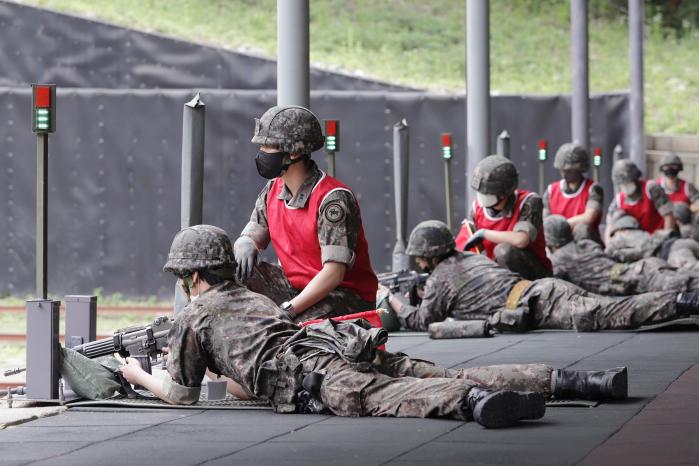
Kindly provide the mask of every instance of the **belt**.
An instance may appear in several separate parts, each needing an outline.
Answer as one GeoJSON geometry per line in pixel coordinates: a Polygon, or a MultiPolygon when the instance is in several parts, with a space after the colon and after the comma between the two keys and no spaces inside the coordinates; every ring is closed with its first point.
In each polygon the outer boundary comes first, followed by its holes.
{"type": "Polygon", "coordinates": [[[517,305],[522,295],[532,282],[528,280],[519,280],[511,289],[508,294],[507,299],[505,304],[505,308],[509,310],[513,310],[517,308],[517,305]]]}

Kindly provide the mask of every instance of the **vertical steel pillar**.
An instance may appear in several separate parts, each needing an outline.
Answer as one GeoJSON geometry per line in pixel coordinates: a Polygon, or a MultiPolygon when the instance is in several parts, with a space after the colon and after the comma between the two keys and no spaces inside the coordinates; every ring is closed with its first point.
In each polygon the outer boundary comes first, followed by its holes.
{"type": "Polygon", "coordinates": [[[630,158],[644,173],[646,170],[645,138],[644,129],[644,51],[643,39],[645,17],[643,0],[628,0],[629,20],[629,39],[631,88],[630,103],[630,158]]]}
{"type": "Polygon", "coordinates": [[[58,363],[59,333],[59,317],[60,301],[55,301],[44,299],[35,299],[26,302],[26,333],[27,337],[26,370],[27,397],[31,399],[49,400],[58,398],[58,381],[60,376],[58,363]]]}
{"type": "Polygon", "coordinates": [[[47,299],[47,261],[48,207],[48,133],[37,133],[37,172],[36,223],[36,296],[45,300],[47,299]]]}
{"type": "Polygon", "coordinates": [[[183,115],[182,146],[181,198],[181,228],[201,224],[203,220],[203,190],[205,127],[205,106],[198,93],[192,100],[184,104],[183,115]]]}
{"type": "Polygon", "coordinates": [[[571,117],[572,125],[572,140],[576,140],[585,148],[589,148],[589,105],[588,46],[588,19],[587,0],[571,0],[571,40],[573,77],[572,90],[572,113],[571,117]]]}
{"type": "Polygon", "coordinates": [[[468,177],[474,170],[479,161],[486,157],[490,152],[490,98],[489,75],[489,0],[466,0],[466,52],[467,74],[467,142],[466,185],[466,214],[468,214],[468,207],[473,196],[468,177]]]}
{"type": "Polygon", "coordinates": [[[277,40],[278,44],[277,71],[277,105],[297,105],[310,108],[310,73],[309,50],[309,0],[277,0],[277,40]]]}
{"type": "Polygon", "coordinates": [[[392,271],[396,272],[409,269],[409,258],[405,253],[406,245],[407,219],[409,168],[409,128],[406,120],[404,119],[394,125],[393,132],[393,154],[394,176],[394,189],[396,220],[396,241],[393,252],[392,259],[392,271]]]}
{"type": "Polygon", "coordinates": [[[511,158],[510,141],[510,136],[507,130],[503,130],[498,137],[497,142],[497,149],[496,151],[497,155],[510,159],[511,158]]]}
{"type": "Polygon", "coordinates": [[[97,296],[91,295],[68,295],[64,298],[66,307],[65,312],[65,346],[69,348],[96,340],[96,320],[97,296]]]}
{"type": "MultiPolygon", "coordinates": [[[[181,187],[181,228],[203,223],[203,188],[205,133],[205,114],[206,108],[198,92],[192,100],[184,104],[183,111],[182,150],[181,187]]],[[[173,312],[175,317],[182,311],[187,304],[187,300],[179,287],[175,285],[173,312]]]]}

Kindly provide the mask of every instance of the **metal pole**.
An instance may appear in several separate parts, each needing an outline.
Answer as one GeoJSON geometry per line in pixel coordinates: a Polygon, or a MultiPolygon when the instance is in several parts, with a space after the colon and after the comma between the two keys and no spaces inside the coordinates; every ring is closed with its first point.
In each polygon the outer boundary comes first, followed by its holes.
{"type": "Polygon", "coordinates": [[[497,155],[510,159],[511,158],[510,143],[510,136],[507,130],[503,130],[498,137],[497,142],[497,155]]]}
{"type": "Polygon", "coordinates": [[[205,121],[205,106],[197,92],[195,97],[184,105],[183,114],[182,147],[181,199],[181,228],[201,224],[203,220],[203,189],[205,121]]]}
{"type": "Polygon", "coordinates": [[[393,153],[394,175],[394,189],[396,220],[396,241],[393,252],[392,270],[395,272],[409,269],[409,258],[405,253],[405,242],[407,227],[407,218],[409,163],[409,128],[406,120],[404,119],[394,125],[393,132],[393,153]]]}
{"type": "Polygon", "coordinates": [[[451,158],[445,160],[444,170],[445,176],[446,206],[447,216],[447,223],[449,230],[453,232],[454,224],[453,199],[453,182],[451,168],[451,158]]]}
{"type": "Polygon", "coordinates": [[[39,298],[47,300],[47,252],[48,196],[48,133],[37,133],[37,177],[36,240],[36,293],[39,298]]]}
{"type": "Polygon", "coordinates": [[[545,161],[543,160],[539,160],[539,172],[538,176],[539,182],[539,191],[538,191],[540,195],[544,195],[543,194],[546,188],[545,179],[545,161]]]}
{"type": "Polygon", "coordinates": [[[578,141],[585,148],[589,148],[589,90],[588,67],[588,23],[587,0],[571,0],[571,36],[573,77],[572,90],[572,139],[578,141]]]}
{"type": "Polygon", "coordinates": [[[335,177],[335,152],[328,152],[326,153],[327,163],[328,175],[332,176],[330,177],[335,177]]]}
{"type": "Polygon", "coordinates": [[[489,76],[489,0],[466,0],[466,40],[467,86],[467,133],[466,194],[466,214],[468,214],[468,207],[473,196],[468,177],[474,170],[479,161],[486,157],[490,152],[490,99],[489,76]]]}
{"type": "Polygon", "coordinates": [[[310,89],[309,78],[310,74],[309,49],[309,0],[277,0],[277,36],[278,46],[277,69],[277,105],[297,105],[310,108],[310,89]]]}
{"type": "Polygon", "coordinates": [[[646,171],[645,137],[644,130],[644,48],[643,40],[644,24],[644,0],[628,0],[629,18],[629,39],[631,88],[630,103],[630,158],[642,171],[646,171]]]}

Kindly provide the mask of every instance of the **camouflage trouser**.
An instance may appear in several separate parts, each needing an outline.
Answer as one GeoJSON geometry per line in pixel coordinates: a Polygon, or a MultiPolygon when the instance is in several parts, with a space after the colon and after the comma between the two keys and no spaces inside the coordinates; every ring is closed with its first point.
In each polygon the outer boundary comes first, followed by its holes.
{"type": "Polygon", "coordinates": [[[625,297],[608,297],[590,293],[579,287],[563,280],[551,278],[535,280],[520,298],[519,305],[530,307],[533,328],[552,329],[575,329],[579,331],[592,331],[610,329],[633,329],[645,324],[656,323],[671,319],[676,316],[675,304],[677,296],[677,291],[647,293],[625,297]]]}
{"type": "Polygon", "coordinates": [[[681,238],[674,241],[670,249],[667,260],[668,264],[679,269],[686,270],[695,271],[699,270],[698,260],[699,256],[699,243],[693,239],[681,238]]]}
{"type": "Polygon", "coordinates": [[[367,372],[358,372],[338,356],[326,354],[312,357],[304,361],[304,372],[318,372],[325,375],[320,391],[321,400],[335,415],[345,416],[441,417],[469,421],[469,414],[462,409],[467,392],[473,387],[513,390],[533,391],[549,395],[552,387],[552,367],[541,364],[502,365],[453,370],[440,367],[428,361],[412,359],[403,354],[379,351],[373,369],[367,372]]]}
{"type": "MultiPolygon", "coordinates": [[[[335,288],[329,295],[300,314],[295,321],[302,322],[315,319],[335,317],[375,309],[375,302],[363,301],[354,291],[343,288],[335,288]]],[[[301,292],[290,284],[280,267],[266,262],[261,262],[256,266],[254,274],[245,282],[245,286],[252,291],[267,296],[279,305],[290,300],[301,292]]]]}
{"type": "Polygon", "coordinates": [[[551,273],[531,251],[518,248],[507,243],[499,243],[494,250],[494,256],[495,260],[499,265],[503,266],[520,275],[525,279],[530,280],[534,280],[551,276],[551,273]]]}
{"type": "Polygon", "coordinates": [[[635,293],[642,293],[673,290],[678,291],[685,291],[695,289],[699,286],[699,282],[696,278],[685,272],[677,270],[661,259],[654,257],[646,258],[630,263],[620,263],[613,267],[611,277],[613,282],[626,285],[635,293]]]}

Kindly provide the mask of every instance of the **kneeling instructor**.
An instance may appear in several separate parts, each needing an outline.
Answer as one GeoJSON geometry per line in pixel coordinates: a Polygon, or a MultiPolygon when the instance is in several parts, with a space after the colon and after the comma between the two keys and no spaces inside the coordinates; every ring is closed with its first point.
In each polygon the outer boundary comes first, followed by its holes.
{"type": "Polygon", "coordinates": [[[251,290],[269,296],[293,320],[299,321],[336,316],[374,309],[377,279],[372,269],[358,204],[354,195],[346,185],[322,172],[310,157],[311,153],[323,147],[324,142],[320,122],[310,110],[297,106],[275,106],[266,111],[256,123],[252,142],[260,146],[255,160],[259,174],[269,180],[258,196],[251,218],[234,245],[234,251],[239,279],[251,290]],[[282,268],[258,260],[259,251],[266,248],[271,241],[282,268]]]}

